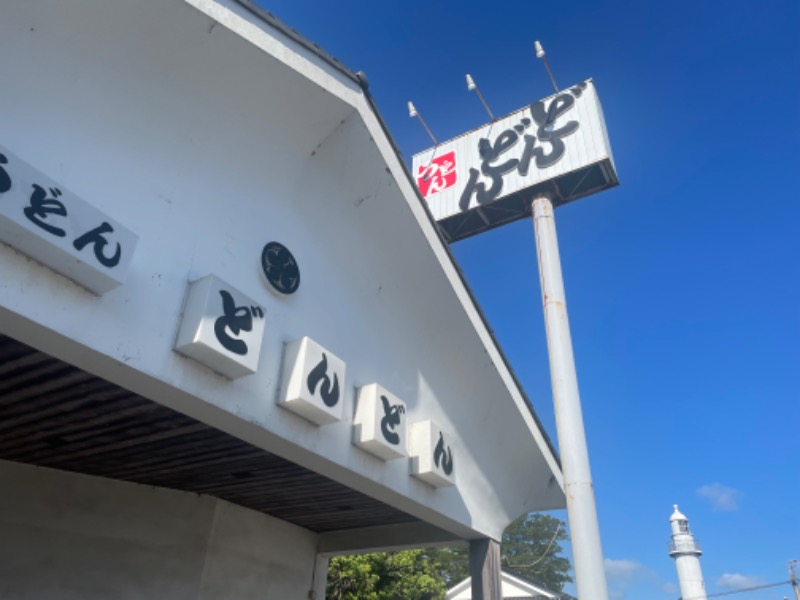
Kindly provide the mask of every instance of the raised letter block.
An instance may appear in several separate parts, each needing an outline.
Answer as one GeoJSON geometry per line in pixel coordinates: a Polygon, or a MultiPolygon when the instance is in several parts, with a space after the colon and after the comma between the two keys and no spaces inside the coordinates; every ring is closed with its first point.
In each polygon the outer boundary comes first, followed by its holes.
{"type": "Polygon", "coordinates": [[[137,236],[125,227],[19,158],[0,145],[0,240],[98,295],[105,293],[124,283],[138,240],[137,236]]]}
{"type": "Polygon", "coordinates": [[[411,467],[412,475],[437,488],[455,485],[454,455],[452,451],[453,438],[430,420],[411,424],[411,431],[409,439],[409,450],[411,458],[411,467]]]}
{"type": "Polygon", "coordinates": [[[407,455],[406,424],[406,404],[378,384],[372,384],[359,388],[354,426],[354,444],[385,461],[402,457],[407,455]]]}
{"type": "Polygon", "coordinates": [[[264,311],[255,301],[213,275],[209,275],[189,284],[182,320],[174,350],[201,363],[215,371],[233,379],[254,373],[257,369],[265,324],[264,311]]]}
{"type": "Polygon", "coordinates": [[[346,363],[308,337],[304,337],[287,345],[285,350],[282,380],[282,391],[279,397],[278,404],[317,425],[323,425],[343,420],[343,399],[346,363]]]}

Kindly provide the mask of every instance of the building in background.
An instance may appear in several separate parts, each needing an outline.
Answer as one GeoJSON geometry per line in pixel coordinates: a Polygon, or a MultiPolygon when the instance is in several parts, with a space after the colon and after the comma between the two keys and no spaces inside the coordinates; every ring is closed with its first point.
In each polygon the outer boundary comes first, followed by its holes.
{"type": "MultiPolygon", "coordinates": [[[[518,577],[503,570],[501,574],[502,600],[576,600],[575,598],[567,594],[550,590],[543,585],[525,578],[518,577]]],[[[448,590],[445,596],[445,600],[472,600],[471,578],[467,578],[448,590]]]]}
{"type": "Polygon", "coordinates": [[[474,598],[490,597],[499,576],[499,540],[507,524],[525,512],[565,507],[559,461],[402,163],[367,90],[365,80],[245,0],[47,0],[9,5],[3,10],[0,112],[0,586],[0,596],[93,600],[115,597],[203,599],[323,598],[328,556],[469,540],[472,554],[474,598]]]}
{"type": "Polygon", "coordinates": [[[690,529],[687,517],[678,511],[678,506],[674,504],[674,511],[670,519],[672,535],[669,544],[669,554],[675,561],[681,593],[682,600],[706,600],[706,592],[699,559],[702,554],[699,542],[696,541],[690,529]]]}

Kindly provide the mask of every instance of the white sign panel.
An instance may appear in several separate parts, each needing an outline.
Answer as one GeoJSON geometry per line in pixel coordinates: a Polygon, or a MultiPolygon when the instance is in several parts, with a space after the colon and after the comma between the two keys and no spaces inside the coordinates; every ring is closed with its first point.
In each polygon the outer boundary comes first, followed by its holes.
{"type": "Polygon", "coordinates": [[[444,431],[432,421],[428,420],[420,422],[412,423],[410,427],[409,448],[411,459],[411,469],[412,475],[437,488],[455,485],[454,453],[452,449],[453,437],[444,431]]]}
{"type": "Polygon", "coordinates": [[[343,395],[346,363],[309,338],[304,337],[287,345],[285,350],[282,380],[283,388],[278,400],[279,405],[301,416],[317,425],[323,425],[341,421],[343,417],[343,395]]]}
{"type": "Polygon", "coordinates": [[[109,291],[124,282],[138,239],[132,232],[4,148],[0,145],[0,240],[99,295],[109,291]]]}
{"type": "Polygon", "coordinates": [[[258,366],[265,324],[265,311],[253,300],[214,275],[208,275],[190,284],[187,294],[182,320],[174,349],[181,354],[194,359],[215,371],[232,379],[255,373],[258,366]]]}
{"type": "Polygon", "coordinates": [[[406,404],[377,383],[359,388],[358,392],[356,413],[354,423],[354,443],[368,452],[384,460],[389,460],[407,456],[407,445],[406,404]]]}
{"type": "Polygon", "coordinates": [[[555,204],[559,205],[617,184],[610,147],[600,104],[592,81],[588,80],[537,102],[485,126],[418,154],[413,157],[413,175],[421,193],[446,237],[451,240],[460,239],[529,215],[534,192],[547,192],[555,204]]]}

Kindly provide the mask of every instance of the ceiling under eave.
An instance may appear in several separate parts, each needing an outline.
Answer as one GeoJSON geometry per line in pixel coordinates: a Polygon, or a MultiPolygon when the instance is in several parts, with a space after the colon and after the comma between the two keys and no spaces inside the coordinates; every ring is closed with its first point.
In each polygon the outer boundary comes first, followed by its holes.
{"type": "Polygon", "coordinates": [[[0,459],[173,489],[211,495],[289,522],[318,533],[374,526],[418,522],[416,518],[305,468],[77,368],[0,333],[0,459]]]}

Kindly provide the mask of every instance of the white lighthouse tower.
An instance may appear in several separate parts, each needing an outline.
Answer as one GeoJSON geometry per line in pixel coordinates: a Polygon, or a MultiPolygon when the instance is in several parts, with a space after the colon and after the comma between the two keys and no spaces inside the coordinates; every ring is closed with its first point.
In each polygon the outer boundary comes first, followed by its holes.
{"type": "Polygon", "coordinates": [[[698,556],[702,554],[699,544],[695,539],[689,528],[687,517],[678,511],[678,506],[674,504],[674,511],[670,519],[672,534],[669,544],[669,555],[675,559],[682,600],[706,600],[707,597],[698,556]]]}

